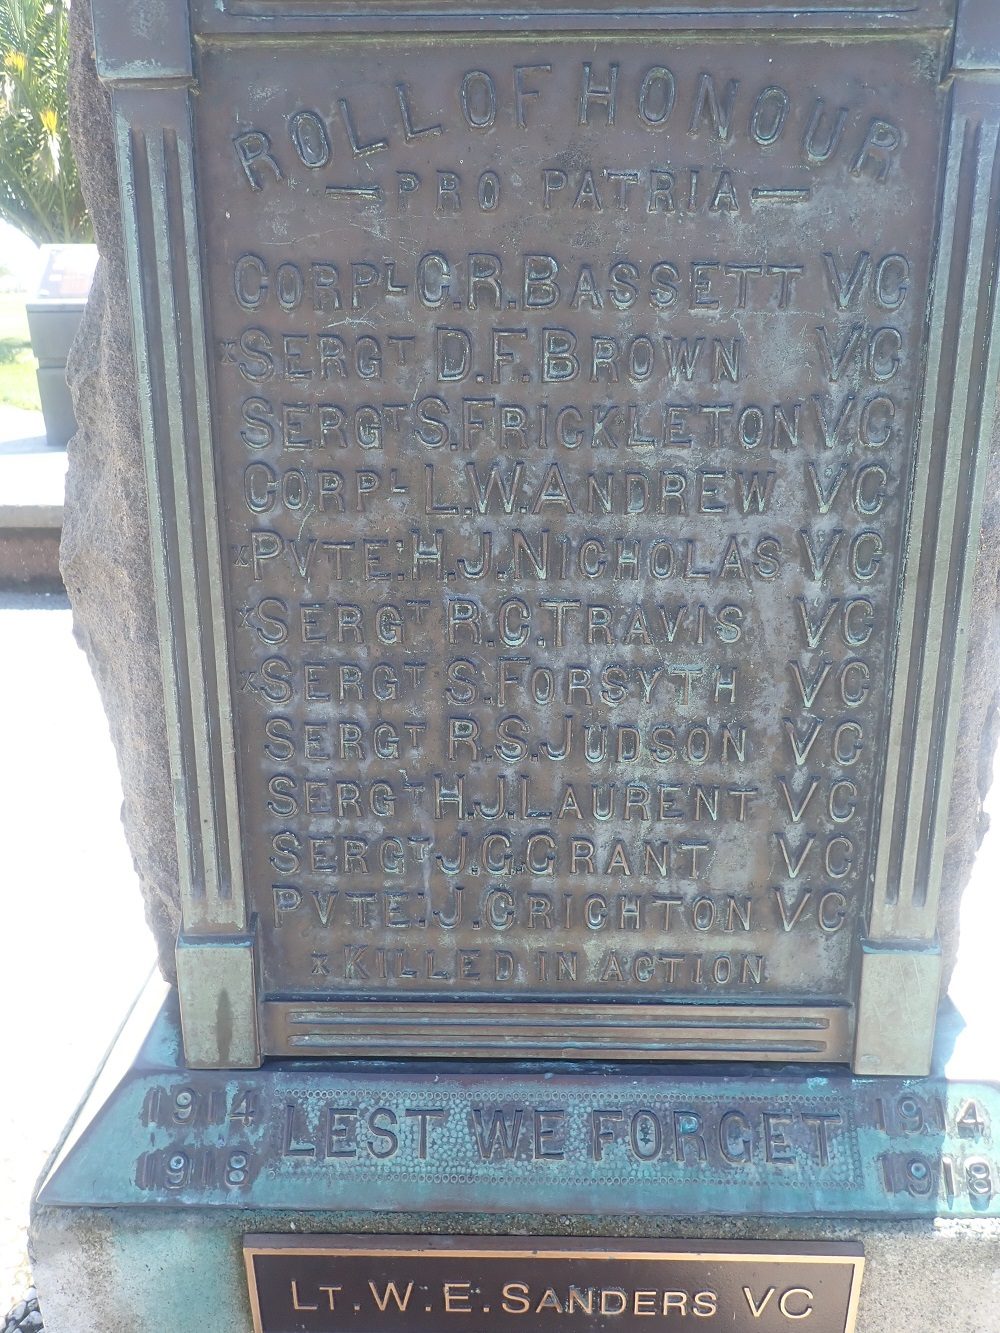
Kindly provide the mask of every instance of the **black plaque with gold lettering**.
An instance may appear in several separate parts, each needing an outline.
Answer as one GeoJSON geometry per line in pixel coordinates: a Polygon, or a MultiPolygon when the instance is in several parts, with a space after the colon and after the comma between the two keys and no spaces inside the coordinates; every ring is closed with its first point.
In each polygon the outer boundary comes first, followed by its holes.
{"type": "Polygon", "coordinates": [[[533,1239],[525,1242],[452,1236],[447,1239],[247,1236],[244,1247],[256,1333],[371,1333],[401,1329],[432,1333],[454,1322],[495,1330],[511,1327],[529,1333],[543,1333],[568,1321],[583,1329],[621,1328],[631,1333],[661,1321],[692,1322],[709,1330],[751,1327],[763,1333],[781,1333],[805,1319],[813,1333],[853,1333],[863,1264],[860,1247],[849,1244],[787,1246],[533,1239]]]}
{"type": "Polygon", "coordinates": [[[181,836],[184,928],[177,959],[186,1048],[192,1066],[256,1066],[265,1055],[459,1055],[851,1061],[860,1073],[925,1073],[938,994],[937,899],[986,438],[993,412],[996,106],[979,86],[951,83],[949,4],[690,7],[540,5],[529,19],[491,7],[199,0],[163,13],[156,55],[122,4],[96,4],[98,65],[114,92],[133,284],[181,836]]]}

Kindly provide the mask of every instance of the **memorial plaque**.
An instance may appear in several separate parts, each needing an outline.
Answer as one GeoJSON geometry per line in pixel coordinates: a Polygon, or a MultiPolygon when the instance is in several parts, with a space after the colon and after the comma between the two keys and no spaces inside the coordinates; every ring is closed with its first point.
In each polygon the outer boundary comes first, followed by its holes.
{"type": "Polygon", "coordinates": [[[799,15],[745,3],[707,16],[686,5],[537,11],[534,37],[500,10],[203,1],[163,18],[155,82],[128,29],[97,13],[98,66],[114,90],[137,322],[182,860],[178,972],[188,1061],[194,1066],[254,1066],[266,1055],[408,1054],[851,1061],[860,1072],[926,1072],[938,992],[937,900],[963,665],[963,635],[996,373],[987,276],[995,258],[984,215],[997,159],[996,109],[947,84],[950,6],[813,5],[799,15]]]}
{"type": "Polygon", "coordinates": [[[93,0],[94,43],[84,0],[73,4],[77,133],[104,262],[96,287],[99,354],[78,358],[83,429],[64,563],[125,762],[132,839],[160,949],[176,947],[176,989],[153,980],[130,1015],[35,1191],[31,1239],[43,1312],[51,1332],[355,1333],[654,1326],[833,1333],[987,1328],[1000,1222],[1000,1084],[974,1015],[938,1008],[978,806],[973,775],[996,681],[993,639],[1000,513],[983,509],[1000,383],[1000,61],[989,0],[539,0],[527,9],[493,0],[93,0]],[[153,558],[146,566],[123,309],[130,299],[153,558]],[[114,141],[124,227],[106,193],[114,141]],[[107,606],[121,602],[129,629],[121,654],[107,606]]]}
{"type": "Polygon", "coordinates": [[[326,1237],[247,1236],[244,1247],[256,1333],[370,1333],[374,1330],[436,1330],[463,1314],[480,1328],[501,1329],[508,1325],[534,1333],[561,1327],[569,1315],[575,1327],[642,1329],[646,1318],[680,1321],[696,1318],[702,1328],[752,1328],[774,1333],[807,1319],[814,1333],[854,1333],[863,1261],[858,1245],[704,1245],[668,1242],[522,1240],[326,1237]]]}

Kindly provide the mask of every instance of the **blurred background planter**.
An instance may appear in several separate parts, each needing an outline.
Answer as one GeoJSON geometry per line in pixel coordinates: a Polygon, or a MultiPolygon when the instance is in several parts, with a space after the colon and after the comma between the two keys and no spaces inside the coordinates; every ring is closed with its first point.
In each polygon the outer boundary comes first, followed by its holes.
{"type": "Polygon", "coordinates": [[[68,126],[69,0],[0,0],[0,588],[59,588],[58,557],[67,458],[63,447],[75,428],[64,372],[67,351],[79,322],[93,270],[92,230],[83,201],[68,126]]]}
{"type": "Polygon", "coordinates": [[[95,262],[91,226],[82,197],[68,129],[68,0],[0,0],[0,218],[40,249],[38,280],[26,303],[33,350],[38,362],[38,382],[49,445],[64,446],[75,428],[65,377],[66,356],[85,304],[95,262]]]}
{"type": "Polygon", "coordinates": [[[32,349],[38,363],[36,376],[48,445],[64,448],[76,428],[71,397],[66,381],[66,364],[70,348],[80,323],[89,292],[97,259],[96,245],[82,244],[43,245],[41,275],[33,294],[26,303],[32,349]]]}

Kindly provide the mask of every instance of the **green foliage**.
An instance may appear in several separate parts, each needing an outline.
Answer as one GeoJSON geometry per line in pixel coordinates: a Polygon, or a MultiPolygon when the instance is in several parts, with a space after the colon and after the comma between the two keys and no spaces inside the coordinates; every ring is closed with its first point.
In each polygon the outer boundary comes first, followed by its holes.
{"type": "Polygon", "coordinates": [[[0,0],[0,216],[39,244],[91,240],[93,235],[84,205],[68,133],[68,26],[69,0],[0,0]]]}
{"type": "Polygon", "coordinates": [[[0,293],[0,409],[7,406],[36,411],[40,410],[38,386],[23,296],[0,293]]]}

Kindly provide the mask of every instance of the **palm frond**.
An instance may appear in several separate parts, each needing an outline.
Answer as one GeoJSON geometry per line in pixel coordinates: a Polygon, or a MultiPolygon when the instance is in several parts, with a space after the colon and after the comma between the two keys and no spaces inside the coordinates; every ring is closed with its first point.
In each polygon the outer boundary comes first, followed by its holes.
{"type": "Polygon", "coordinates": [[[0,216],[39,242],[92,240],[68,132],[68,0],[0,0],[0,216]]]}

